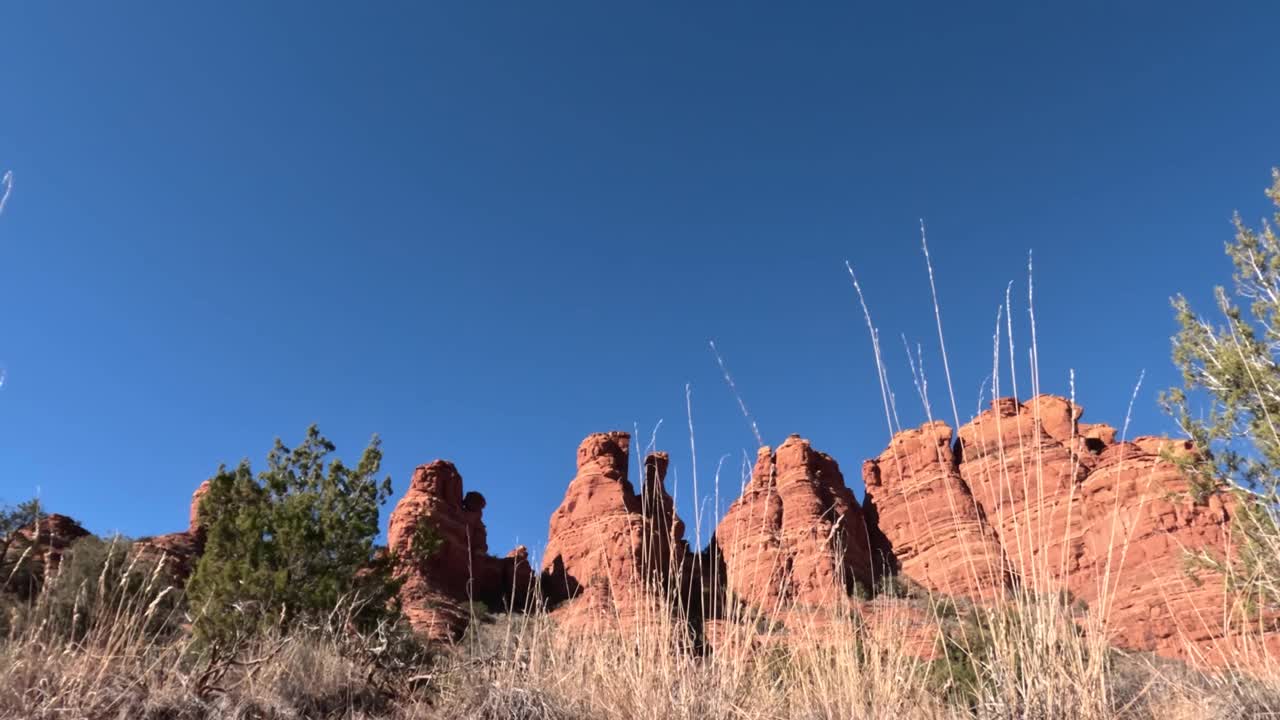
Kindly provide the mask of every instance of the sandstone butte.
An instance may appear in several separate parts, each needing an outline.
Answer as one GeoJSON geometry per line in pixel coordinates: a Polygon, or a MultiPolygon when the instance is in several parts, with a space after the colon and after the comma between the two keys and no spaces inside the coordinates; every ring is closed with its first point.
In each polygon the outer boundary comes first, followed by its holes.
{"type": "Polygon", "coordinates": [[[594,627],[597,623],[619,622],[627,626],[663,617],[657,612],[672,606],[671,595],[689,599],[700,581],[694,579],[692,555],[684,536],[684,524],[675,516],[672,499],[663,486],[669,459],[665,453],[647,454],[643,464],[643,477],[639,494],[629,479],[629,434],[621,432],[591,434],[580,445],[577,452],[577,472],[569,484],[563,501],[551,516],[549,540],[545,550],[541,585],[545,599],[554,604],[573,598],[575,602],[565,607],[562,616],[580,626],[594,627]]]}
{"type": "Polygon", "coordinates": [[[467,625],[472,616],[471,602],[482,602],[494,609],[505,607],[523,608],[533,577],[525,547],[519,546],[502,559],[488,555],[487,533],[481,517],[486,501],[479,492],[464,492],[462,478],[453,464],[441,459],[415,468],[408,491],[391,513],[388,530],[388,549],[402,559],[398,571],[404,582],[401,588],[401,600],[404,614],[415,631],[429,639],[444,640],[455,638],[467,625]],[[414,546],[424,522],[439,542],[434,553],[419,552],[414,546]]]}
{"type": "MultiPolygon", "coordinates": [[[[1107,611],[1109,640],[1116,646],[1204,663],[1238,662],[1247,643],[1239,630],[1242,616],[1216,577],[1194,580],[1186,571],[1187,552],[1228,548],[1233,496],[1222,490],[1194,499],[1182,474],[1162,453],[1193,452],[1188,442],[1150,437],[1120,443],[1110,425],[1081,423],[1082,409],[1061,397],[1042,395],[1023,403],[1004,397],[956,431],[937,420],[896,434],[884,452],[861,466],[866,495],[860,504],[834,460],[794,434],[776,448],[760,448],[750,480],[722,518],[707,549],[691,549],[665,486],[668,455],[650,452],[639,465],[640,490],[631,482],[630,437],[624,432],[592,433],[578,447],[575,474],[551,519],[543,566],[536,575],[522,546],[501,558],[488,554],[483,495],[466,491],[455,465],[441,459],[415,469],[408,490],[391,513],[387,548],[400,559],[402,608],[414,629],[429,639],[457,639],[472,617],[470,602],[520,610],[542,601],[565,628],[633,627],[665,617],[707,618],[688,629],[691,640],[711,643],[736,608],[763,618],[834,617],[844,608],[859,610],[871,630],[892,626],[893,636],[924,655],[935,642],[928,612],[880,594],[868,599],[868,589],[886,586],[894,575],[930,592],[989,603],[1010,590],[1068,594],[1072,601],[1107,611]],[[441,543],[429,557],[413,551],[424,522],[441,543]]],[[[142,541],[143,550],[172,558],[179,576],[191,568],[202,538],[196,515],[204,486],[194,496],[189,530],[142,541]]],[[[1263,637],[1265,651],[1280,651],[1280,632],[1263,637]]]]}

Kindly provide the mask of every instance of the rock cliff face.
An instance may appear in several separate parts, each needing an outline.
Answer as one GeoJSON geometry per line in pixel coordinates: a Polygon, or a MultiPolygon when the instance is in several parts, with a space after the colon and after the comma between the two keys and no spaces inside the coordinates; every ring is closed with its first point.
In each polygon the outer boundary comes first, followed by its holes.
{"type": "Polygon", "coordinates": [[[1132,443],[1116,443],[1104,449],[1080,488],[1083,511],[1066,532],[1074,541],[1067,548],[1073,561],[1064,583],[1074,597],[1108,612],[1112,642],[1122,647],[1148,649],[1167,656],[1184,656],[1218,662],[1228,659],[1237,635],[1232,629],[1244,618],[1238,607],[1232,611],[1222,579],[1209,572],[1194,580],[1187,572],[1187,552],[1202,550],[1219,553],[1230,546],[1228,535],[1233,503],[1229,495],[1209,495],[1202,503],[1192,499],[1188,483],[1176,467],[1132,443]]]}
{"type": "Polygon", "coordinates": [[[851,596],[856,582],[869,589],[873,583],[871,542],[861,506],[845,483],[835,459],[812,448],[808,441],[793,435],[774,451],[767,447],[760,448],[750,481],[739,499],[732,504],[716,530],[716,542],[724,564],[726,589],[736,598],[757,609],[769,612],[795,606],[830,606],[851,596]]]}
{"type": "MultiPolygon", "coordinates": [[[[680,629],[696,644],[715,645],[737,623],[841,616],[844,611],[860,613],[869,631],[887,633],[927,656],[936,650],[933,622],[918,605],[883,595],[866,598],[897,576],[930,591],[990,603],[1014,591],[1059,594],[1105,612],[1109,639],[1120,647],[1214,663],[1238,659],[1242,613],[1232,605],[1219,577],[1207,573],[1199,583],[1186,574],[1186,553],[1227,549],[1234,502],[1229,492],[1193,498],[1187,482],[1165,455],[1195,452],[1187,441],[1145,437],[1122,443],[1109,425],[1081,423],[1082,409],[1066,399],[1045,395],[1022,402],[1004,397],[956,431],[939,421],[898,433],[884,452],[862,465],[866,496],[860,504],[834,460],[794,434],[776,448],[760,448],[750,480],[718,525],[708,549],[692,550],[665,484],[669,456],[651,452],[639,465],[639,492],[630,477],[630,436],[624,432],[592,433],[578,447],[575,474],[552,518],[540,575],[521,546],[502,558],[489,555],[481,494],[466,491],[455,465],[441,459],[415,469],[407,492],[391,513],[387,549],[398,558],[404,611],[414,628],[429,639],[457,638],[471,618],[470,601],[519,608],[534,600],[546,603],[564,628],[624,627],[683,614],[707,619],[680,629]]],[[[139,551],[162,557],[185,578],[204,544],[197,511],[207,483],[194,493],[189,530],[139,541],[139,551]]],[[[41,520],[41,567],[54,567],[69,542],[87,533],[68,517],[52,515],[41,520]]],[[[1266,648],[1280,653],[1280,632],[1263,639],[1266,648]]]]}
{"type": "Polygon", "coordinates": [[[488,555],[487,534],[481,515],[487,502],[479,492],[463,492],[462,478],[453,464],[441,459],[415,469],[408,491],[391,513],[388,531],[388,549],[399,558],[398,574],[405,580],[401,590],[402,606],[407,619],[416,631],[431,639],[454,639],[464,630],[471,616],[470,602],[479,601],[495,609],[512,604],[522,606],[532,577],[525,548],[519,547],[503,559],[488,555]]]}
{"type": "MultiPolygon", "coordinates": [[[[939,421],[899,433],[880,456],[863,464],[866,498],[860,506],[833,459],[794,435],[776,449],[761,448],[750,480],[718,526],[711,548],[697,556],[682,541],[683,529],[660,482],[665,456],[650,458],[644,492],[637,496],[627,478],[628,437],[623,433],[593,434],[579,448],[577,473],[552,521],[543,584],[553,597],[589,597],[568,620],[578,622],[584,612],[606,612],[621,618],[655,597],[635,590],[670,578],[674,562],[718,568],[701,576],[703,598],[718,598],[708,615],[714,622],[735,601],[775,617],[842,604],[858,609],[872,626],[887,603],[854,599],[856,586],[879,587],[894,573],[931,591],[991,603],[1013,591],[1068,594],[1073,601],[1106,611],[1109,638],[1121,647],[1220,663],[1235,647],[1233,614],[1220,581],[1197,582],[1186,574],[1186,550],[1227,548],[1232,503],[1227,493],[1193,501],[1178,469],[1159,455],[1165,449],[1190,453],[1187,443],[1147,437],[1121,444],[1108,424],[1081,424],[1082,409],[1065,399],[1046,395],[1022,403],[1006,397],[956,431],[939,421]],[[669,532],[654,535],[652,522],[669,532]]],[[[919,631],[914,644],[928,647],[927,631],[919,631]]]]}
{"type": "Polygon", "coordinates": [[[542,586],[546,599],[553,604],[574,600],[557,612],[581,626],[613,621],[627,627],[656,616],[653,611],[664,607],[667,597],[680,591],[693,568],[692,557],[684,537],[685,526],[674,513],[672,499],[663,486],[669,458],[664,452],[646,456],[640,494],[629,480],[629,435],[623,431],[591,434],[580,445],[577,452],[577,472],[569,484],[564,499],[550,519],[549,537],[544,556],[542,586]]]}
{"type": "Polygon", "coordinates": [[[1080,560],[1078,541],[1067,529],[1082,519],[1078,488],[1096,460],[1074,428],[1081,411],[1060,398],[1041,397],[1023,405],[1010,398],[1001,399],[960,429],[960,456],[955,468],[995,531],[1008,562],[1007,570],[1026,587],[1044,591],[1056,585],[1080,560]]]}
{"type": "Polygon", "coordinates": [[[905,575],[936,591],[988,599],[1013,585],[1037,593],[1069,592],[1072,599],[1106,611],[1111,641],[1122,647],[1219,662],[1232,645],[1232,625],[1240,616],[1231,612],[1220,579],[1199,584],[1186,573],[1186,551],[1226,549],[1231,510],[1230,495],[1216,494],[1196,503],[1178,469],[1158,455],[1165,448],[1189,453],[1186,442],[1144,437],[1133,443],[1117,443],[1113,427],[1079,423],[1083,409],[1058,396],[1040,396],[1023,403],[1005,397],[958,430],[959,441],[952,450],[950,427],[937,422],[898,434],[889,451],[865,466],[869,499],[879,512],[879,526],[905,575]]]}
{"type": "Polygon", "coordinates": [[[899,433],[880,457],[863,463],[867,508],[874,511],[878,533],[885,539],[880,550],[899,571],[930,588],[944,593],[987,598],[1005,592],[1011,581],[999,542],[982,509],[960,475],[953,450],[951,429],[940,421],[899,433]]]}

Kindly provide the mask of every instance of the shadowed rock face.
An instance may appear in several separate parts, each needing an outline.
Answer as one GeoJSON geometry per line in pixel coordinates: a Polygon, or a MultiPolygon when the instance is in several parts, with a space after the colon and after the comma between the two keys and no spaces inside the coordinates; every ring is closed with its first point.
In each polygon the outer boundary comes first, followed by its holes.
{"type": "Polygon", "coordinates": [[[416,631],[433,640],[458,638],[470,619],[470,601],[480,601],[496,608],[513,602],[523,607],[523,597],[532,578],[525,549],[521,546],[502,559],[488,555],[487,534],[481,517],[486,501],[479,492],[463,492],[462,478],[453,464],[441,459],[415,469],[408,491],[391,513],[388,530],[388,549],[399,558],[397,573],[404,581],[400,593],[403,613],[416,631]],[[439,547],[430,555],[413,545],[424,525],[439,541],[439,547]]]}

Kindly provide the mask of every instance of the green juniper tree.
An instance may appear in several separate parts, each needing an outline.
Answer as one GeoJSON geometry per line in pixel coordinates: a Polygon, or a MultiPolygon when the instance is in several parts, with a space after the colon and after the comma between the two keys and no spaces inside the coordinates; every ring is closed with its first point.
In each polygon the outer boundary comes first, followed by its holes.
{"type": "Polygon", "coordinates": [[[220,468],[197,510],[206,533],[206,548],[187,586],[198,635],[207,640],[227,640],[269,624],[282,623],[286,628],[300,620],[315,619],[331,612],[342,599],[352,599],[361,609],[357,619],[385,617],[397,587],[391,577],[392,560],[375,554],[374,540],[378,533],[379,508],[390,494],[390,478],[378,479],[382,456],[376,435],[354,469],[337,459],[327,460],[336,447],[312,425],[301,444],[291,449],[277,439],[264,471],[255,476],[247,460],[233,470],[220,468]]]}
{"type": "Polygon", "coordinates": [[[1275,231],[1280,222],[1280,171],[1273,170],[1273,183],[1267,194],[1277,208],[1274,222],[1263,221],[1259,230],[1251,228],[1235,215],[1235,239],[1227,243],[1226,252],[1234,266],[1232,291],[1217,286],[1214,296],[1222,319],[1216,324],[1196,314],[1185,296],[1172,299],[1180,328],[1173,340],[1173,359],[1182,372],[1185,387],[1169,389],[1161,396],[1162,403],[1201,452],[1176,459],[1184,466],[1199,498],[1218,487],[1230,487],[1240,500],[1233,519],[1236,547],[1230,558],[1201,553],[1198,564],[1224,572],[1230,585],[1255,609],[1275,607],[1280,600],[1280,529],[1277,525],[1277,511],[1280,506],[1280,262],[1280,240],[1275,231]]]}

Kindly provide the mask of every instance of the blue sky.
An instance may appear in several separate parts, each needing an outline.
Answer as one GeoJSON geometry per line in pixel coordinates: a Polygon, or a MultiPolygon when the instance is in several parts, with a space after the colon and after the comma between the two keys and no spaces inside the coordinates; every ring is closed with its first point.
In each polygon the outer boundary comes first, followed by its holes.
{"type": "Polygon", "coordinates": [[[1274,92],[1276,4],[996,3],[979,10],[954,4],[562,3],[228,3],[6,3],[0,11],[0,168],[14,171],[15,190],[0,222],[0,360],[9,373],[0,394],[0,500],[39,496],[95,531],[144,535],[183,528],[190,491],[220,463],[262,459],[277,434],[292,442],[314,421],[351,457],[378,431],[398,496],[414,466],[440,456],[456,461],[469,487],[485,493],[492,550],[542,545],[586,432],[662,425],[658,443],[674,455],[670,482],[692,527],[693,477],[684,387],[691,385],[699,492],[709,493],[718,459],[727,455],[724,495],[737,493],[739,460],[755,443],[706,345],[715,338],[768,442],[798,431],[835,456],[860,492],[859,464],[888,440],[870,344],[843,262],[854,263],[880,327],[904,425],[923,421],[899,335],[922,344],[934,408],[948,407],[917,223],[927,220],[958,406],[968,415],[989,372],[995,311],[1012,279],[1019,355],[1027,348],[1026,255],[1034,252],[1042,388],[1065,393],[1071,367],[1087,419],[1120,424],[1141,371],[1131,435],[1171,431],[1154,397],[1177,378],[1169,360],[1170,295],[1183,290],[1205,307],[1212,286],[1230,278],[1222,248],[1233,209],[1254,220],[1268,211],[1262,191],[1280,157],[1280,96],[1274,92]]]}

